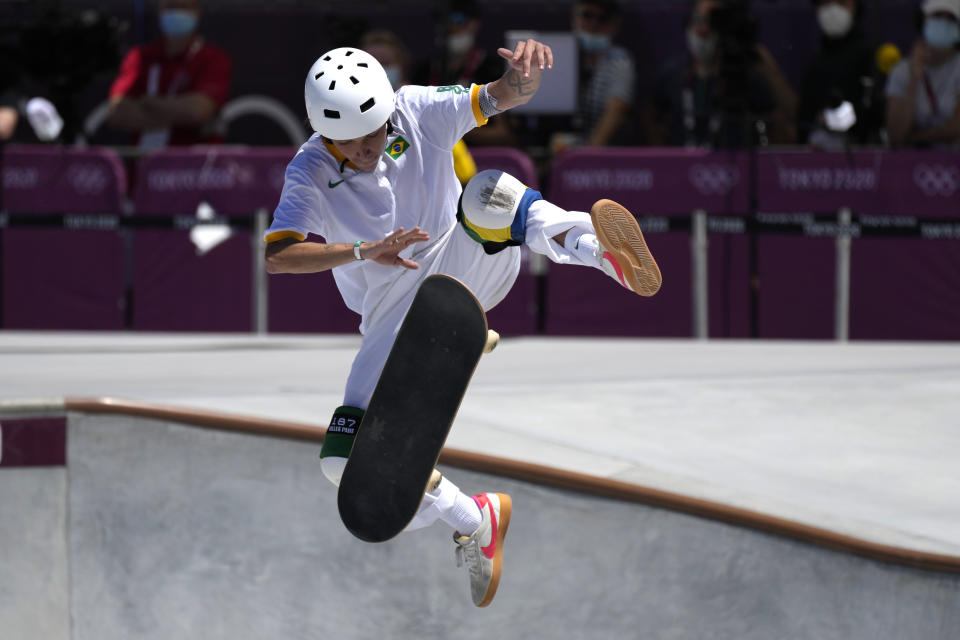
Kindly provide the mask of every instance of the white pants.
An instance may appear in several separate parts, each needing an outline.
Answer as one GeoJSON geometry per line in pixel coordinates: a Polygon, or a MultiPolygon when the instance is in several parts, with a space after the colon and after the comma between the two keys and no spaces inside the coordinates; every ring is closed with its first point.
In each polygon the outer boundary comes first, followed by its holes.
{"type": "MultiPolygon", "coordinates": [[[[472,290],[487,311],[505,298],[518,276],[520,264],[520,247],[511,247],[493,255],[486,254],[481,245],[469,237],[458,223],[437,243],[429,263],[421,262],[421,269],[406,271],[403,275],[403,284],[392,288],[376,307],[376,318],[364,318],[365,331],[359,352],[355,358],[347,381],[343,405],[366,409],[401,324],[423,279],[437,273],[453,276],[465,283],[472,290]]],[[[533,251],[544,255],[554,262],[562,264],[583,264],[581,260],[551,238],[571,229],[594,233],[589,213],[569,212],[541,199],[530,206],[527,218],[526,245],[533,251]]]]}

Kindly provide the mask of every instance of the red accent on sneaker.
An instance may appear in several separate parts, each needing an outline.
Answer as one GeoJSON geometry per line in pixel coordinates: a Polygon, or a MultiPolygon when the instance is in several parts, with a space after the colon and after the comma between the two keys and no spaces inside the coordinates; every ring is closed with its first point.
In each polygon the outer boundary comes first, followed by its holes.
{"type": "Polygon", "coordinates": [[[476,496],[472,496],[477,503],[482,512],[485,507],[489,509],[491,521],[491,539],[489,544],[481,548],[482,553],[489,559],[493,559],[495,555],[498,536],[498,524],[495,511],[489,499],[486,494],[481,494],[476,496]]]}
{"type": "Polygon", "coordinates": [[[603,258],[609,261],[614,268],[616,273],[619,280],[623,286],[629,289],[630,288],[626,281],[621,267],[614,256],[608,251],[604,251],[602,255],[603,258]]]}

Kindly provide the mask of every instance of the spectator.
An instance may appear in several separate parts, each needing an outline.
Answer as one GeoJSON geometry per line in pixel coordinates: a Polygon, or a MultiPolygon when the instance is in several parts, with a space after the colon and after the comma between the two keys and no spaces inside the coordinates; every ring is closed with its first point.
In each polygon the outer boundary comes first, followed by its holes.
{"type": "Polygon", "coordinates": [[[862,144],[879,142],[883,103],[875,94],[875,86],[881,81],[875,61],[876,46],[868,40],[862,29],[863,0],[812,0],[822,35],[821,48],[806,70],[801,90],[797,126],[799,141],[809,143],[818,148],[834,148],[850,141],[862,144]],[[832,131],[823,118],[825,110],[837,111],[843,102],[850,102],[857,122],[846,132],[832,131]]]}
{"type": "MultiPolygon", "coordinates": [[[[476,45],[476,38],[481,26],[481,15],[477,0],[450,0],[448,13],[444,22],[445,50],[441,55],[434,53],[418,64],[412,76],[414,84],[430,86],[485,84],[500,78],[504,70],[504,63],[498,56],[489,54],[488,49],[476,45]]],[[[512,146],[515,140],[507,118],[502,114],[490,118],[486,126],[471,131],[463,139],[469,146],[512,146]]]]}
{"type": "MultiPolygon", "coordinates": [[[[735,148],[765,141],[754,138],[753,125],[762,122],[764,131],[769,131],[769,141],[775,143],[791,143],[795,138],[796,95],[775,60],[766,47],[753,41],[744,42],[737,33],[726,36],[738,41],[726,44],[745,45],[744,60],[733,64],[723,56],[724,43],[714,25],[718,9],[727,5],[719,0],[696,0],[688,22],[686,34],[688,49],[687,55],[666,65],[660,75],[652,107],[648,112],[648,136],[653,144],[677,146],[735,148]],[[740,76],[737,83],[731,82],[731,74],[740,76]]],[[[735,18],[752,26],[752,19],[743,8],[743,15],[735,18]]],[[[737,3],[728,3],[735,8],[737,3]]]]}
{"type": "MultiPolygon", "coordinates": [[[[366,32],[360,39],[360,48],[369,53],[382,65],[395,91],[407,84],[406,74],[408,65],[409,57],[406,47],[400,39],[394,32],[384,29],[377,29],[366,32]]],[[[454,169],[459,181],[464,185],[477,173],[477,167],[464,141],[460,139],[453,148],[454,169]]]]}
{"type": "Polygon", "coordinates": [[[14,136],[19,118],[14,76],[16,68],[13,62],[4,51],[0,51],[0,142],[6,141],[14,136]]]}
{"type": "Polygon", "coordinates": [[[10,139],[15,132],[18,120],[18,113],[16,107],[4,102],[0,102],[0,141],[5,141],[10,139]]]}
{"type": "Polygon", "coordinates": [[[632,136],[630,113],[634,98],[635,66],[631,53],[612,43],[619,29],[621,10],[617,0],[578,0],[573,7],[571,26],[579,41],[579,83],[578,110],[574,124],[580,143],[589,146],[604,146],[616,143],[631,144],[632,136]]]}
{"type": "Polygon", "coordinates": [[[957,50],[960,39],[960,0],[926,0],[922,6],[923,35],[914,45],[909,58],[902,61],[891,70],[887,86],[887,131],[892,145],[936,146],[940,147],[960,146],[960,56],[957,50]]]}
{"type": "Polygon", "coordinates": [[[360,40],[360,48],[374,56],[383,67],[395,91],[408,83],[409,59],[409,52],[399,37],[392,31],[385,29],[374,29],[364,33],[360,40]]]}
{"type": "MultiPolygon", "coordinates": [[[[0,46],[0,142],[10,141],[14,136],[20,121],[19,109],[22,99],[20,88],[22,72],[22,64],[16,46],[0,46]]],[[[7,36],[5,28],[2,36],[7,36]]],[[[3,37],[4,45],[7,38],[3,37]]]]}
{"type": "Polygon", "coordinates": [[[200,0],[159,0],[160,39],[148,45],[136,47],[128,53],[110,90],[109,124],[139,134],[139,145],[143,148],[158,148],[168,145],[184,145],[221,142],[223,137],[216,130],[216,119],[229,94],[231,62],[226,53],[205,43],[196,31],[200,15],[200,0]]]}

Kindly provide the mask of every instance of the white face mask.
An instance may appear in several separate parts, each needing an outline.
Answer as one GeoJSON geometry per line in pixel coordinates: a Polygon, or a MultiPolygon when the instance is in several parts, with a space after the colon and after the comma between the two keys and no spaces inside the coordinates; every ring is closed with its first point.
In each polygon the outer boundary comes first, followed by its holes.
{"type": "Polygon", "coordinates": [[[473,47],[475,39],[473,34],[466,32],[464,33],[448,35],[447,40],[447,49],[450,54],[455,55],[459,55],[467,52],[473,47]]]}
{"type": "Polygon", "coordinates": [[[580,48],[587,52],[599,52],[609,47],[611,43],[611,39],[609,35],[603,34],[594,34],[579,30],[576,33],[580,48]]]}
{"type": "Polygon", "coordinates": [[[830,38],[840,38],[848,34],[852,28],[853,24],[853,13],[847,8],[833,2],[828,2],[820,7],[817,11],[817,18],[820,26],[825,35],[830,38]]]}
{"type": "Polygon", "coordinates": [[[714,34],[706,38],[701,37],[692,30],[687,30],[687,41],[690,54],[696,59],[703,62],[709,62],[715,58],[717,46],[717,36],[714,34]]]}
{"type": "Polygon", "coordinates": [[[933,17],[926,19],[923,30],[924,38],[930,46],[936,49],[951,49],[960,39],[960,27],[956,22],[946,19],[933,17]]]}

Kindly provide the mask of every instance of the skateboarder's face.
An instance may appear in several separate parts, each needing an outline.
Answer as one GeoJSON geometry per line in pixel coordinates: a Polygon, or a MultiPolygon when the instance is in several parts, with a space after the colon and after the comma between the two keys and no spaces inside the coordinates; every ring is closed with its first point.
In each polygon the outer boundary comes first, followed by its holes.
{"type": "Polygon", "coordinates": [[[362,171],[370,171],[374,170],[386,145],[387,127],[386,123],[373,132],[364,136],[348,140],[334,140],[333,145],[362,171]]]}

